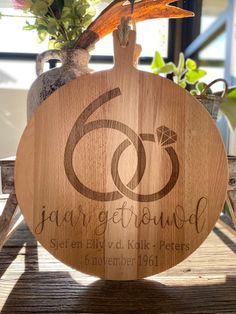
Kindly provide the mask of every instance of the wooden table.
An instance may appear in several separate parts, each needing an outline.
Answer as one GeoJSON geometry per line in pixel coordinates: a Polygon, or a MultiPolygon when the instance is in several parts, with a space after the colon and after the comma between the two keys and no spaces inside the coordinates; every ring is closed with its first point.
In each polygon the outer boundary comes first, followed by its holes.
{"type": "Polygon", "coordinates": [[[174,268],[159,275],[142,280],[130,282],[121,282],[103,281],[93,277],[82,274],[67,267],[53,258],[45,249],[38,245],[25,225],[23,223],[11,239],[6,243],[0,254],[0,313],[117,313],[236,313],[236,237],[218,224],[203,245],[189,258],[174,268]]]}

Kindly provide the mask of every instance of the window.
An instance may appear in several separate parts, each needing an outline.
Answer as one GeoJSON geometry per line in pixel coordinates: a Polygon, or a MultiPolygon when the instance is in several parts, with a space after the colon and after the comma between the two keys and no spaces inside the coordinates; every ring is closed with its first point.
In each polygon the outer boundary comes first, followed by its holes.
{"type": "MultiPolygon", "coordinates": [[[[226,56],[226,36],[225,25],[222,25],[207,41],[203,46],[203,48],[199,51],[198,56],[200,63],[206,70],[208,74],[204,79],[205,82],[209,83],[215,79],[224,77],[224,71],[225,65],[224,61],[226,56]]],[[[212,26],[226,10],[228,5],[228,0],[203,0],[202,8],[201,27],[201,35],[208,31],[212,26]]],[[[221,89],[223,86],[220,84],[212,88],[221,89]]]]}
{"type": "MultiPolygon", "coordinates": [[[[48,42],[37,43],[37,34],[33,31],[22,31],[23,27],[27,19],[22,16],[22,12],[11,8],[11,1],[4,1],[0,8],[1,12],[9,17],[3,17],[0,21],[0,40],[1,44],[0,49],[0,87],[7,88],[28,89],[36,77],[35,72],[35,66],[34,61],[37,53],[47,50],[48,42]]],[[[169,31],[167,18],[158,20],[151,20],[143,22],[137,24],[137,42],[142,45],[142,51],[141,55],[144,59],[140,62],[150,64],[155,51],[159,50],[163,57],[167,57],[168,47],[168,33],[169,31]]],[[[113,51],[112,37],[111,33],[97,43],[94,51],[92,51],[91,66],[94,70],[102,70],[111,67],[113,51]]],[[[149,71],[149,65],[141,65],[141,67],[149,71]]],[[[104,5],[100,8],[103,9],[104,5]]]]}
{"type": "Polygon", "coordinates": [[[41,43],[42,44],[37,43],[36,37],[36,33],[33,31],[23,31],[23,26],[25,25],[25,21],[28,20],[30,21],[30,18],[24,18],[24,15],[21,10],[17,10],[10,8],[1,8],[0,4],[0,8],[2,15],[8,15],[0,20],[0,40],[1,44],[0,49],[1,52],[18,53],[39,53],[47,49],[47,42],[41,43]]]}
{"type": "Polygon", "coordinates": [[[227,8],[228,4],[228,0],[203,0],[202,3],[202,8],[201,27],[201,33],[202,33],[207,30],[208,27],[212,25],[212,23],[216,21],[220,14],[222,14],[227,8]]]}

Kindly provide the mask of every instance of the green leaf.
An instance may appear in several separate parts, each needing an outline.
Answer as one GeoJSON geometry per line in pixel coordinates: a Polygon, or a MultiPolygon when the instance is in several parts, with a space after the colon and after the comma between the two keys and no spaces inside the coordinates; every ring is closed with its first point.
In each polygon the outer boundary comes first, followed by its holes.
{"type": "Polygon", "coordinates": [[[183,80],[181,80],[178,85],[183,88],[185,89],[187,85],[185,81],[183,80]]]}
{"type": "Polygon", "coordinates": [[[44,0],[44,2],[46,2],[48,6],[50,6],[54,3],[58,3],[57,4],[58,7],[61,3],[62,6],[63,1],[59,0],[44,0]]]}
{"type": "Polygon", "coordinates": [[[184,70],[185,64],[185,57],[183,53],[181,52],[179,55],[179,60],[178,65],[176,70],[176,74],[179,75],[181,75],[184,70]]]}
{"type": "Polygon", "coordinates": [[[203,82],[198,82],[196,86],[196,88],[198,92],[198,94],[201,94],[204,90],[206,88],[207,84],[203,82]]]}
{"type": "Polygon", "coordinates": [[[163,67],[154,69],[152,72],[152,73],[157,74],[168,74],[173,73],[173,70],[175,66],[174,64],[170,62],[170,63],[165,64],[163,67]]]}
{"type": "MultiPolygon", "coordinates": [[[[37,18],[36,20],[36,24],[40,26],[45,26],[47,29],[47,24],[48,26],[47,21],[45,21],[45,20],[41,18],[37,18]]],[[[28,22],[27,24],[29,24],[28,22]]]]}
{"type": "Polygon", "coordinates": [[[156,70],[161,68],[165,66],[165,62],[161,55],[157,50],[155,53],[155,55],[152,62],[151,67],[152,70],[156,70]]]}
{"type": "Polygon", "coordinates": [[[48,49],[55,49],[55,43],[56,41],[51,39],[50,41],[49,39],[48,45],[48,49]]]}
{"type": "Polygon", "coordinates": [[[86,27],[91,23],[92,19],[93,16],[89,14],[86,14],[83,18],[83,28],[86,27]]]}
{"type": "Polygon", "coordinates": [[[58,29],[58,25],[56,21],[54,19],[50,19],[50,21],[49,21],[47,29],[49,34],[53,35],[56,34],[56,33],[58,29]]]}
{"type": "Polygon", "coordinates": [[[48,5],[43,1],[38,1],[33,3],[30,9],[31,13],[32,13],[37,16],[41,16],[45,15],[48,11],[48,5]]]}
{"type": "Polygon", "coordinates": [[[227,98],[232,99],[236,99],[236,88],[234,89],[227,94],[226,97],[227,98]]]}
{"type": "MultiPolygon", "coordinates": [[[[68,17],[64,18],[61,19],[61,20],[65,28],[66,29],[67,29],[73,25],[74,20],[72,18],[68,17]]],[[[76,23],[78,22],[77,20],[76,23]]]]}
{"type": "Polygon", "coordinates": [[[68,7],[70,7],[72,5],[73,1],[74,0],[64,0],[64,5],[68,7]]]}
{"type": "Polygon", "coordinates": [[[31,25],[29,24],[24,26],[23,25],[23,30],[33,30],[37,28],[35,25],[31,25]]]}
{"type": "Polygon", "coordinates": [[[197,90],[194,89],[190,91],[190,94],[193,96],[199,95],[198,94],[197,90]]]}
{"type": "Polygon", "coordinates": [[[168,63],[160,69],[161,71],[161,73],[168,74],[173,73],[173,72],[175,68],[175,67],[174,63],[170,62],[168,63]]]}
{"type": "Polygon", "coordinates": [[[189,70],[196,70],[197,69],[197,65],[195,61],[189,58],[186,60],[186,68],[189,70]]]}
{"type": "Polygon", "coordinates": [[[41,29],[40,31],[38,28],[38,41],[39,43],[43,42],[46,38],[48,34],[46,30],[41,29]]]}
{"type": "Polygon", "coordinates": [[[71,15],[71,9],[67,7],[64,7],[62,11],[61,17],[63,18],[70,17],[71,17],[72,13],[71,15]]]}
{"type": "Polygon", "coordinates": [[[83,17],[86,13],[86,11],[88,7],[89,6],[85,5],[77,4],[75,7],[75,12],[76,16],[81,17],[83,17]]]}
{"type": "Polygon", "coordinates": [[[198,80],[205,76],[208,73],[204,70],[200,69],[195,69],[197,70],[190,70],[185,74],[185,78],[187,82],[187,83],[191,84],[195,84],[198,80]]]}
{"type": "Polygon", "coordinates": [[[87,14],[91,15],[93,18],[96,14],[96,8],[93,6],[91,6],[87,8],[86,13],[87,14]]]}

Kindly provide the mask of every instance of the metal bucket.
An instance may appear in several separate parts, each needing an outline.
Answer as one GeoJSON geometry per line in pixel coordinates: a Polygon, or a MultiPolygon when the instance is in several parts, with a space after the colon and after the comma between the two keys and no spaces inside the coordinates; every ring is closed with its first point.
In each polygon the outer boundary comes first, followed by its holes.
{"type": "Polygon", "coordinates": [[[195,97],[198,99],[211,115],[214,120],[217,120],[217,118],[220,106],[223,99],[225,95],[228,90],[228,84],[226,80],[222,79],[216,79],[206,86],[201,95],[195,97]],[[219,82],[223,82],[224,84],[224,89],[221,95],[220,96],[211,94],[206,94],[207,91],[210,87],[219,82]]]}

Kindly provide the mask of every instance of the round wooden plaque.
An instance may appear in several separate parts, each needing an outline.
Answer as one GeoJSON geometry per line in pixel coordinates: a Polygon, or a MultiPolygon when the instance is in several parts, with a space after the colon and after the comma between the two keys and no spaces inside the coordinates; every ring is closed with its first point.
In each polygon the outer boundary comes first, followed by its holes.
{"type": "Polygon", "coordinates": [[[130,280],[153,275],[176,265],[197,249],[215,225],[225,200],[227,185],[227,161],[222,140],[211,117],[195,98],[171,81],[149,73],[139,71],[133,67],[133,60],[135,41],[135,32],[131,30],[128,46],[124,48],[120,47],[116,32],[114,33],[115,65],[112,70],[89,74],[75,80],[64,86],[51,95],[40,107],[24,131],[17,153],[15,174],[16,192],[20,207],[31,230],[38,240],[50,253],[63,262],[80,271],[106,279],[119,280],[130,280]]]}

